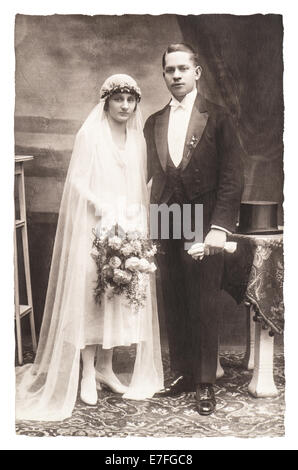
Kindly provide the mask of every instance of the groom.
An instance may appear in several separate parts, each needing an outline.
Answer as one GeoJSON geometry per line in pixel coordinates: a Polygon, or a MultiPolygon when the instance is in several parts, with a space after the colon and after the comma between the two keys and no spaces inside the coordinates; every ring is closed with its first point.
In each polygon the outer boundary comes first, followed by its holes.
{"type": "Polygon", "coordinates": [[[230,118],[223,108],[203,98],[197,91],[196,86],[201,74],[198,58],[191,46],[181,43],[169,45],[162,58],[163,76],[167,87],[171,94],[171,101],[162,109],[149,117],[144,128],[148,154],[148,180],[152,179],[151,204],[178,204],[182,210],[185,203],[192,206],[192,227],[194,223],[195,204],[203,204],[203,234],[206,254],[202,260],[192,258],[186,251],[183,235],[178,240],[173,220],[170,224],[170,239],[160,239],[161,252],[158,256],[172,371],[175,375],[174,381],[167,387],[159,392],[157,396],[173,396],[185,391],[196,391],[197,412],[204,416],[214,412],[216,404],[213,387],[216,377],[218,345],[218,327],[221,310],[220,294],[223,268],[223,249],[227,234],[235,230],[243,183],[242,151],[230,118]]]}

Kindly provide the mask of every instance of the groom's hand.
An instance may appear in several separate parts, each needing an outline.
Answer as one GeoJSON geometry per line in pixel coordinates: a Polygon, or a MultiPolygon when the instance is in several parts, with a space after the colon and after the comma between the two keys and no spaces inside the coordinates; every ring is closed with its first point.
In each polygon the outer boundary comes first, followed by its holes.
{"type": "Polygon", "coordinates": [[[208,256],[209,255],[213,255],[223,251],[224,247],[224,245],[227,239],[227,235],[225,231],[218,229],[212,228],[208,233],[205,238],[204,243],[205,245],[204,254],[208,256]]]}

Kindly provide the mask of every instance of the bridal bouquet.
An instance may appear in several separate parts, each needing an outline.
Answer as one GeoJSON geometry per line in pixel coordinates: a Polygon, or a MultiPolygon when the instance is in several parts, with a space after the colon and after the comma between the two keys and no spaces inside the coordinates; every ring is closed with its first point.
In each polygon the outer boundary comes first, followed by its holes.
{"type": "Polygon", "coordinates": [[[131,305],[133,305],[137,308],[143,306],[146,299],[146,287],[148,280],[148,274],[156,271],[156,266],[152,260],[157,251],[156,247],[150,239],[144,238],[143,234],[137,231],[131,232],[124,232],[120,225],[115,225],[108,231],[98,233],[94,231],[94,237],[91,255],[95,261],[97,268],[97,279],[94,291],[95,301],[100,304],[102,294],[107,293],[110,299],[115,295],[125,295],[131,305]]]}

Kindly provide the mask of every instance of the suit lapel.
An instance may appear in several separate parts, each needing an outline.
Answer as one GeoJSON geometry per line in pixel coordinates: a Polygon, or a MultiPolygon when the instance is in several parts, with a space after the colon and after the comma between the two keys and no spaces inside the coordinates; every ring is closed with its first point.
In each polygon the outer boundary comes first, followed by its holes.
{"type": "Polygon", "coordinates": [[[186,137],[181,165],[181,169],[184,170],[188,164],[195,149],[199,142],[201,138],[207,123],[208,119],[208,115],[206,107],[205,101],[202,96],[198,94],[198,96],[193,107],[186,136],[186,137]]]}
{"type": "Polygon", "coordinates": [[[156,117],[155,126],[155,138],[156,146],[161,165],[164,171],[166,171],[167,160],[168,156],[168,128],[169,120],[170,106],[167,106],[163,112],[156,117]]]}

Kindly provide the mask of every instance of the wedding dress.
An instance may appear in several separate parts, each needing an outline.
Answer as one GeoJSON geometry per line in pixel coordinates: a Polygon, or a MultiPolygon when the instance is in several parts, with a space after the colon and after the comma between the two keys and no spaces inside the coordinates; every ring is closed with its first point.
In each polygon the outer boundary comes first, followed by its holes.
{"type": "Polygon", "coordinates": [[[154,393],[163,387],[163,374],[161,358],[159,329],[154,278],[150,277],[146,287],[147,296],[145,306],[135,311],[123,296],[116,296],[111,299],[104,295],[100,305],[95,303],[93,291],[96,279],[96,265],[90,254],[94,236],[93,229],[112,226],[116,221],[125,230],[138,230],[147,233],[147,218],[148,200],[146,184],[146,155],[139,109],[128,122],[125,148],[121,151],[114,145],[102,100],[92,111],[76,136],[73,152],[64,188],[60,209],[42,325],[35,362],[16,368],[16,419],[41,420],[62,420],[71,416],[76,400],[79,383],[80,361],[80,350],[91,344],[98,344],[107,349],[117,346],[136,344],[136,355],[131,380],[124,398],[137,400],[152,397],[154,393]]]}

